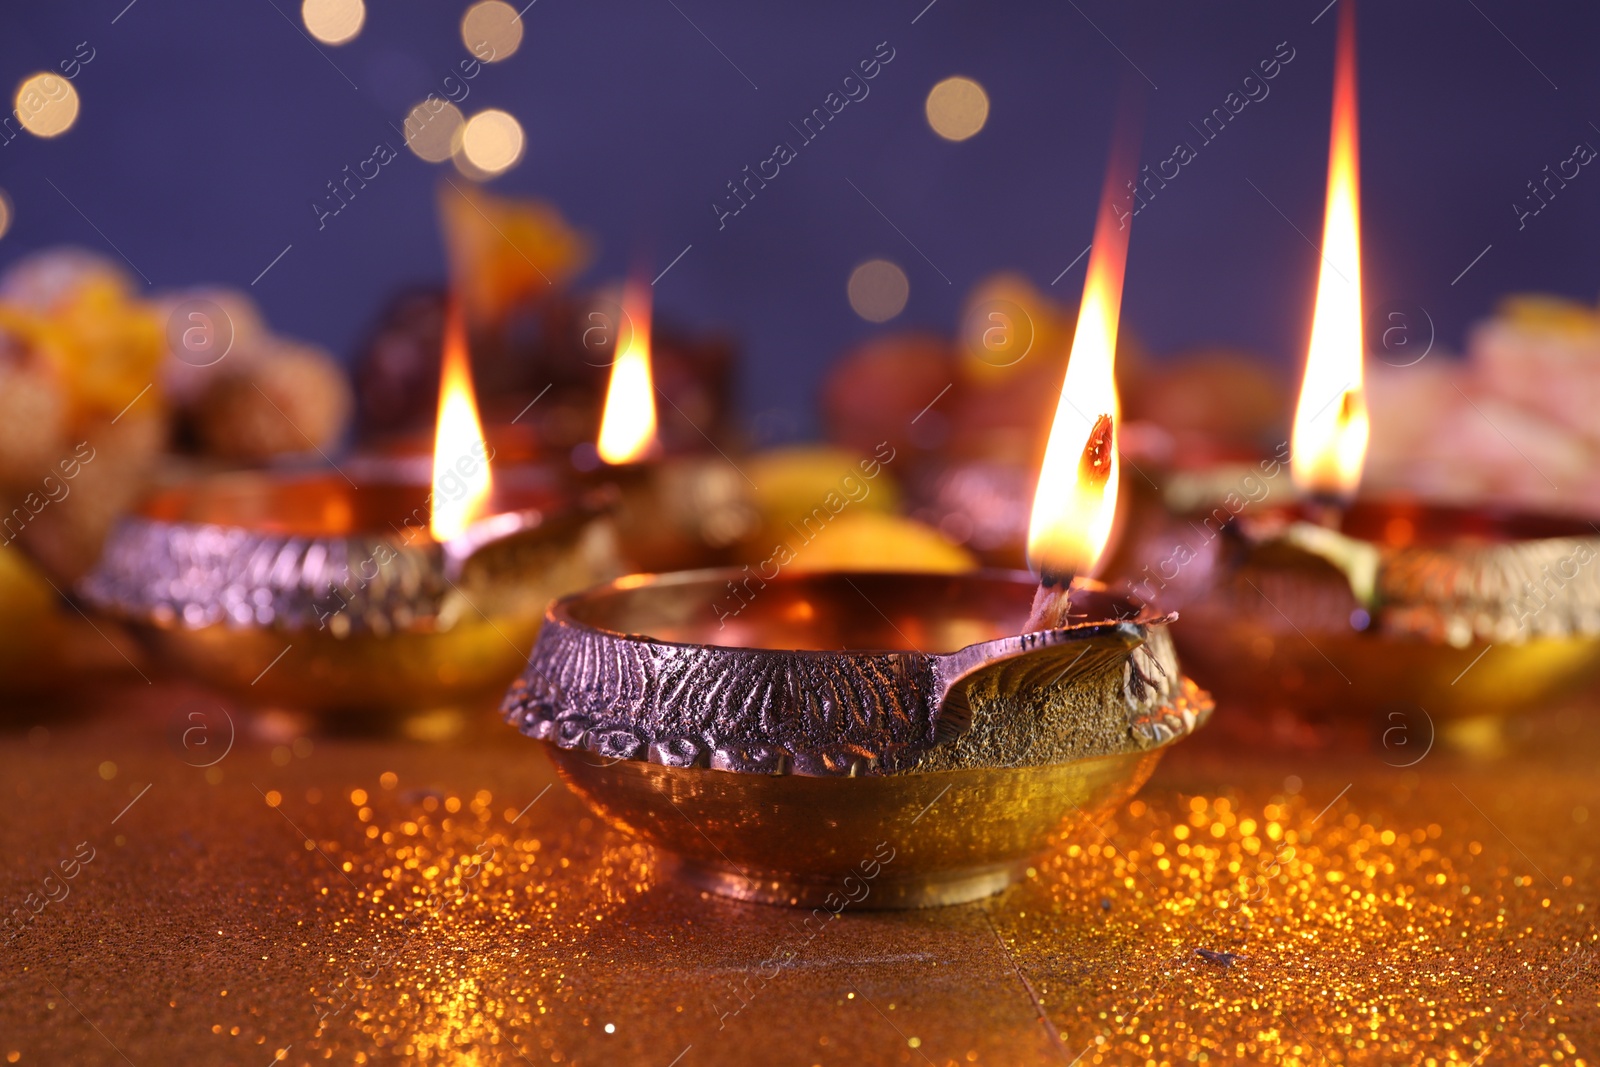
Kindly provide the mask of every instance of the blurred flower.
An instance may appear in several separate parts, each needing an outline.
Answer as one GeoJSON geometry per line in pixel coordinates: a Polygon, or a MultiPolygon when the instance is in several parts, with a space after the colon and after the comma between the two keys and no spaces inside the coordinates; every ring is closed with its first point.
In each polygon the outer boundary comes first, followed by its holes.
{"type": "Polygon", "coordinates": [[[440,185],[439,204],[453,287],[463,300],[470,321],[476,325],[496,324],[521,301],[543,297],[586,265],[591,255],[589,238],[570,226],[556,209],[538,200],[499,197],[453,181],[440,185]]]}

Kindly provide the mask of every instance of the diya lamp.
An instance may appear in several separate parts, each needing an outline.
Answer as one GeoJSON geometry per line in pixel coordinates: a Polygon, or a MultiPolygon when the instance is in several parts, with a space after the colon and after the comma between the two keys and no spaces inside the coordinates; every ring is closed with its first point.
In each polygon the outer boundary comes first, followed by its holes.
{"type": "Polygon", "coordinates": [[[371,459],[313,473],[241,472],[199,478],[159,490],[112,531],[98,567],[82,583],[82,593],[99,609],[127,621],[165,664],[253,704],[316,712],[398,714],[488,705],[523,665],[550,597],[619,573],[614,544],[602,517],[575,504],[571,492],[542,468],[491,463],[473,393],[465,335],[458,315],[452,315],[445,339],[431,481],[423,481],[402,461],[371,459]]]}
{"type": "Polygon", "coordinates": [[[669,453],[660,437],[651,345],[651,303],[649,286],[632,278],[624,287],[621,322],[615,332],[614,351],[596,442],[594,469],[578,477],[593,499],[611,506],[622,553],[634,570],[644,571],[682,569],[729,561],[728,549],[753,529],[757,520],[745,476],[725,453],[669,453]]]}
{"type": "Polygon", "coordinates": [[[927,906],[975,899],[1005,888],[1060,834],[1083,831],[1127,800],[1147,778],[1166,745],[1189,734],[1210,712],[1210,698],[1180,674],[1168,630],[1174,616],[1141,607],[1089,578],[1116,521],[1116,398],[1111,369],[1126,244],[1109,210],[1103,210],[1065,385],[1035,505],[1034,550],[1044,576],[995,570],[955,574],[789,571],[756,583],[740,614],[717,613],[726,583],[749,578],[731,568],[626,577],[551,604],[527,670],[506,696],[507,721],[546,746],[566,782],[609,822],[661,848],[679,876],[704,889],[740,899],[820,908],[927,906]]]}
{"type": "Polygon", "coordinates": [[[1356,499],[1370,428],[1364,393],[1353,9],[1341,13],[1321,268],[1305,371],[1295,416],[1289,466],[1299,501],[1282,507],[1264,496],[1259,508],[1238,497],[1199,520],[1204,543],[1171,571],[1186,623],[1175,639],[1201,680],[1225,699],[1270,720],[1284,740],[1319,740],[1346,724],[1383,730],[1386,745],[1399,727],[1418,753],[1437,735],[1472,748],[1492,742],[1501,716],[1551,701],[1586,679],[1600,663],[1600,568],[1588,565],[1600,555],[1600,537],[1589,523],[1485,507],[1465,508],[1402,498],[1356,499]]]}

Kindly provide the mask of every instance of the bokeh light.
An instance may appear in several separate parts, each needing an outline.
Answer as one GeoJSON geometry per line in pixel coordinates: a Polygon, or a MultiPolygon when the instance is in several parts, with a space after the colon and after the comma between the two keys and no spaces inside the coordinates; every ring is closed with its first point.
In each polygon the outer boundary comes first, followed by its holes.
{"type": "Polygon", "coordinates": [[[0,188],[0,238],[3,238],[9,229],[13,215],[11,202],[4,190],[0,188]]]}
{"type": "Polygon", "coordinates": [[[941,80],[930,91],[926,99],[925,108],[928,123],[938,135],[950,141],[963,141],[975,135],[984,127],[989,113],[989,101],[985,90],[974,80],[958,75],[941,80]]]}
{"type": "Polygon", "coordinates": [[[489,109],[478,113],[468,120],[460,138],[460,152],[456,160],[463,173],[472,178],[492,177],[504,172],[520,160],[525,146],[524,134],[520,125],[512,115],[500,109],[489,109]]]}
{"type": "Polygon", "coordinates": [[[328,45],[341,45],[353,39],[361,30],[365,16],[364,0],[303,0],[301,11],[303,21],[307,31],[318,40],[328,45]]]}
{"type": "Polygon", "coordinates": [[[70,81],[54,73],[42,72],[27,77],[18,85],[14,100],[16,117],[25,129],[41,138],[51,138],[67,131],[74,124],[80,108],[79,96],[70,81]]]}
{"type": "Polygon", "coordinates": [[[486,62],[495,62],[506,59],[514,53],[520,45],[523,35],[523,23],[516,9],[502,0],[481,0],[466,10],[461,23],[461,33],[464,44],[473,55],[486,62]]]}
{"type": "Polygon", "coordinates": [[[909,295],[909,284],[906,274],[896,263],[882,259],[875,259],[859,264],[852,273],[847,286],[849,302],[857,314],[868,321],[880,323],[893,318],[904,309],[909,295]]]}
{"type": "Polygon", "coordinates": [[[450,158],[459,145],[465,120],[461,112],[454,104],[433,97],[415,106],[405,119],[404,130],[407,145],[414,154],[428,162],[442,162],[450,158]]]}

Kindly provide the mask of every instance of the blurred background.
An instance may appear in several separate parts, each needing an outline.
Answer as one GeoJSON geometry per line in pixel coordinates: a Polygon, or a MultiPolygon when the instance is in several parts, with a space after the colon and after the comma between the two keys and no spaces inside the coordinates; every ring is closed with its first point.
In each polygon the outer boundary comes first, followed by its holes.
{"type": "MultiPolygon", "coordinates": [[[[995,6],[952,0],[760,6],[705,0],[535,0],[514,29],[485,24],[501,51],[465,78],[464,3],[373,0],[356,34],[340,45],[339,3],[308,16],[294,0],[11,3],[0,39],[0,80],[9,90],[37,71],[68,75],[79,105],[66,130],[46,139],[20,130],[13,111],[0,146],[0,186],[7,200],[0,268],[44,247],[73,243],[121,261],[150,292],[207,283],[247,290],[275,328],[352,361],[394,292],[447,276],[436,208],[441,178],[469,184],[450,161],[428,162],[407,146],[406,118],[430,94],[457,102],[463,117],[498,108],[521,128],[521,158],[485,184],[493,194],[542,198],[594,242],[582,285],[637,272],[653,279],[657,314],[739,338],[735,409],[746,441],[769,444],[818,434],[817,391],[839,353],[884,331],[918,327],[952,335],[972,286],[1003,269],[1075,308],[1114,114],[1122,98],[1143,95],[1143,159],[1154,168],[1185,141],[1196,151],[1135,220],[1123,322],[1156,359],[1179,348],[1218,343],[1259,355],[1292,377],[1302,358],[1317,265],[1336,19],[1321,0],[1208,6],[1098,0],[995,6]],[[895,279],[857,311],[846,288],[855,267],[877,258],[899,267],[907,295],[898,311],[895,279]],[[727,187],[764,163],[782,141],[797,154],[742,207],[727,187]],[[345,203],[329,190],[383,145],[395,155],[345,203]],[[855,95],[809,143],[796,132],[805,116],[850,91],[855,95]],[[1232,94],[1254,95],[1209,141],[1201,123],[1232,94]],[[987,108],[963,85],[941,105],[929,93],[953,75],[980,86],[987,108]],[[874,57],[887,57],[871,81],[843,83],[874,57]],[[1244,83],[1276,57],[1276,77],[1244,83]]],[[[1441,346],[1454,350],[1503,293],[1536,290],[1589,300],[1600,290],[1600,201],[1581,172],[1534,214],[1531,189],[1586,142],[1600,144],[1593,49],[1600,12],[1584,6],[1466,2],[1363,5],[1359,24],[1367,305],[1422,310],[1441,346]]]]}

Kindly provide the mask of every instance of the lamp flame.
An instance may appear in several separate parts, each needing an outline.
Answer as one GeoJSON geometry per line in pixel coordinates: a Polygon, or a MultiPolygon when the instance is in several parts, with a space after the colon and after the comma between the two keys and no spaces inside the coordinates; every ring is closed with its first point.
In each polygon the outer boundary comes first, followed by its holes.
{"type": "Polygon", "coordinates": [[[618,325],[617,350],[612,366],[597,443],[598,456],[607,464],[617,465],[635,462],[646,457],[655,448],[657,424],[650,346],[650,302],[648,290],[634,282],[629,282],[625,288],[623,303],[625,323],[618,325]]]}
{"type": "Polygon", "coordinates": [[[486,512],[492,488],[487,449],[473,389],[464,322],[459,305],[453,300],[447,310],[441,367],[440,386],[433,461],[430,531],[436,541],[445,542],[461,535],[471,523],[486,512]]]}
{"type": "Polygon", "coordinates": [[[1295,485],[1304,493],[1335,499],[1353,497],[1359,485],[1371,428],[1363,381],[1363,326],[1361,289],[1358,131],[1353,6],[1347,3],[1341,13],[1336,60],[1322,257],[1306,365],[1293,426],[1291,468],[1295,485]]]}
{"type": "Polygon", "coordinates": [[[1030,564],[1048,581],[1094,574],[1112,534],[1120,473],[1117,445],[1121,411],[1113,372],[1129,232],[1126,212],[1119,214],[1113,204],[1113,186],[1123,170],[1115,152],[1107,176],[1067,369],[1044,455],[1030,519],[1027,546],[1030,564]]]}

